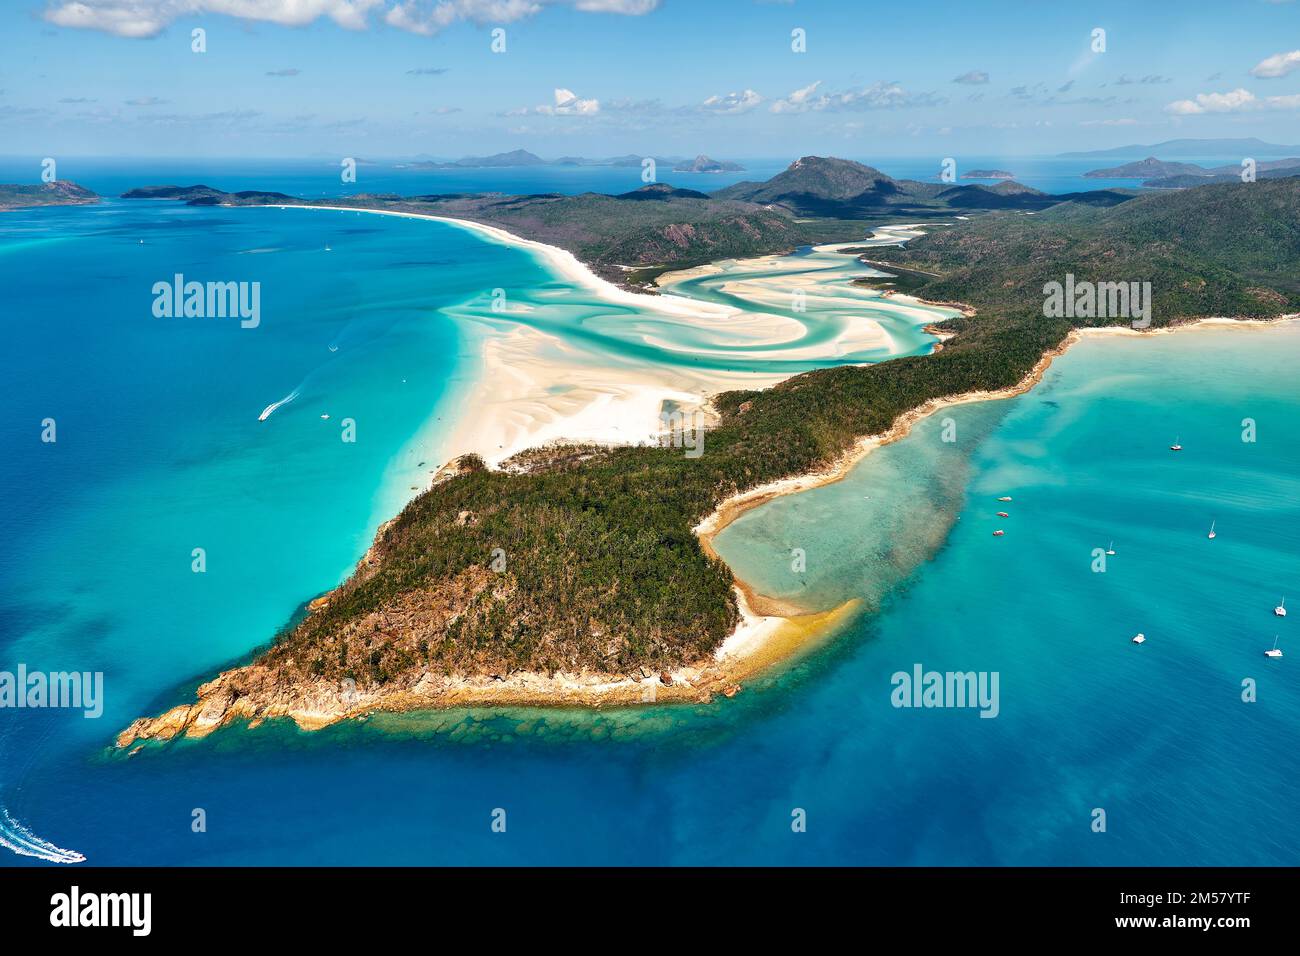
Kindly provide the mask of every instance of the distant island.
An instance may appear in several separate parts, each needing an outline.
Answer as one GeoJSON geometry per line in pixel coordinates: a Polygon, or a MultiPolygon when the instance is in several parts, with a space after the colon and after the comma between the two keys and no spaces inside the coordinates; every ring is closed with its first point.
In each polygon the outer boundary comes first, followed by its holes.
{"type": "Polygon", "coordinates": [[[1102,150],[1060,153],[1059,158],[1078,159],[1118,158],[1161,155],[1183,158],[1199,158],[1216,157],[1300,154],[1300,145],[1281,145],[1268,143],[1257,138],[1228,138],[1190,139],[1184,138],[1146,145],[1131,145],[1102,150]]]}
{"type": "MultiPolygon", "coordinates": [[[[1084,172],[1085,178],[1113,179],[1143,179],[1142,186],[1150,188],[1183,188],[1215,182],[1239,181],[1243,170],[1242,165],[1226,165],[1215,167],[1206,167],[1189,163],[1163,161],[1153,157],[1115,167],[1084,172]]],[[[1256,178],[1273,178],[1300,175],[1300,158],[1292,158],[1256,162],[1254,168],[1256,178]]]]}
{"type": "Polygon", "coordinates": [[[702,154],[692,160],[679,157],[649,157],[633,154],[597,159],[566,155],[549,161],[522,148],[507,152],[483,156],[472,156],[453,161],[422,160],[399,164],[397,168],[432,169],[511,168],[545,166],[622,167],[641,167],[646,158],[653,159],[657,166],[668,167],[681,172],[704,172],[743,171],[743,167],[736,163],[714,160],[702,154]]]}
{"type": "Polygon", "coordinates": [[[708,173],[730,171],[744,171],[744,167],[733,162],[719,162],[701,154],[692,161],[680,163],[673,167],[673,171],[680,172],[708,173]]]}
{"type": "Polygon", "coordinates": [[[969,171],[963,174],[960,178],[967,179],[1003,179],[1007,180],[1014,179],[1014,173],[1008,171],[995,169],[987,170],[978,169],[969,171]]]}
{"type": "MultiPolygon", "coordinates": [[[[739,248],[772,251],[818,237],[862,236],[869,224],[832,214],[873,210],[872,221],[908,222],[922,209],[944,224],[898,248],[861,250],[874,265],[908,270],[910,293],[931,302],[964,304],[941,351],[864,366],[837,366],[797,375],[770,389],[725,392],[711,399],[720,421],[708,433],[709,453],[693,459],[664,446],[551,446],[522,453],[495,470],[474,454],[454,460],[379,533],[353,575],[251,661],[230,668],[198,687],[195,701],[131,723],[117,743],[203,733],[232,722],[287,716],[308,728],[367,713],[479,703],[632,703],[649,683],[663,700],[699,701],[734,692],[738,674],[715,665],[712,653],[735,631],[741,612],[731,571],[711,550],[710,537],[753,499],[752,491],[797,476],[834,474],[871,435],[889,441],[928,411],[959,400],[1013,395],[1031,386],[1083,325],[1128,324],[1125,318],[1045,318],[1044,284],[1069,274],[1081,282],[1150,281],[1155,328],[1209,316],[1275,317],[1300,310],[1300,178],[1284,178],[1143,195],[1114,191],[1051,198],[1017,184],[949,187],[895,180],[868,166],[834,158],[804,157],[767,182],[740,184],[705,196],[660,185],[618,196],[538,197],[355,197],[310,203],[281,196],[282,203],[478,218],[523,236],[566,245],[597,272],[638,255],[643,242],[654,242],[659,265],[736,255],[739,248]],[[493,547],[511,541],[509,568],[488,568],[493,547]],[[985,212],[953,223],[951,213],[961,207],[985,212]]],[[[219,196],[221,206],[264,204],[267,192],[219,196]]]]}
{"type": "Polygon", "coordinates": [[[100,197],[91,190],[70,181],[57,180],[52,182],[35,185],[9,184],[0,184],[0,210],[45,206],[79,205],[92,204],[100,201],[100,197]]]}
{"type": "Polygon", "coordinates": [[[744,258],[791,251],[800,246],[861,237],[864,218],[891,217],[894,221],[923,220],[988,210],[1043,210],[1064,202],[1092,205],[1116,205],[1137,194],[1115,189],[1053,196],[1015,182],[957,185],[894,179],[879,170],[847,159],[804,157],[765,183],[741,182],[707,194],[658,182],[622,194],[440,195],[363,194],[327,200],[307,200],[283,194],[258,191],[223,192],[206,185],[142,187],[123,194],[130,199],[179,199],[195,205],[324,205],[369,208],[461,219],[488,225],[572,252],[602,278],[636,291],[653,291],[653,279],[662,272],[726,258],[744,258]]]}
{"type": "Polygon", "coordinates": [[[1162,161],[1152,155],[1140,161],[1132,162],[1116,167],[1088,171],[1083,174],[1085,178],[1118,178],[1141,179],[1180,175],[1210,175],[1210,172],[1203,167],[1187,163],[1162,161]]]}

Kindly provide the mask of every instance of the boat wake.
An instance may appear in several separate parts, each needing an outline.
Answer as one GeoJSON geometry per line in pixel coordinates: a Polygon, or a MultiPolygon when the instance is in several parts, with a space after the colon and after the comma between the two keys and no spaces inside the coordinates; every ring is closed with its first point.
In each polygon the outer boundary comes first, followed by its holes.
{"type": "Polygon", "coordinates": [[[296,389],[283,398],[267,406],[261,413],[258,418],[259,421],[265,421],[280,407],[292,401],[298,397],[300,393],[300,389],[296,389]]]}
{"type": "Polygon", "coordinates": [[[34,857],[55,863],[71,864],[84,862],[87,858],[79,852],[61,848],[41,838],[13,819],[7,808],[0,807],[0,845],[19,855],[34,857]]]}

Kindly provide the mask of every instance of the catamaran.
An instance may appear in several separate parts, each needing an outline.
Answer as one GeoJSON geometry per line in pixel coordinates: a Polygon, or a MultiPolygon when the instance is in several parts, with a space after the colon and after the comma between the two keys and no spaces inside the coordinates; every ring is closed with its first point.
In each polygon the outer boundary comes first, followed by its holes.
{"type": "Polygon", "coordinates": [[[1274,610],[1275,615],[1281,617],[1287,617],[1287,612],[1285,606],[1285,598],[1283,598],[1280,604],[1274,610]]]}
{"type": "Polygon", "coordinates": [[[1132,643],[1139,644],[1143,644],[1146,639],[1144,633],[1139,633],[1132,638],[1132,643]]]}
{"type": "Polygon", "coordinates": [[[1265,656],[1272,658],[1280,658],[1284,655],[1277,646],[1278,640],[1275,635],[1275,644],[1273,648],[1265,652],[1265,656]]]}
{"type": "Polygon", "coordinates": [[[1180,438],[1176,438],[1175,443],[1170,446],[1170,450],[1177,452],[1182,450],[1182,446],[1180,443],[1180,438]]]}

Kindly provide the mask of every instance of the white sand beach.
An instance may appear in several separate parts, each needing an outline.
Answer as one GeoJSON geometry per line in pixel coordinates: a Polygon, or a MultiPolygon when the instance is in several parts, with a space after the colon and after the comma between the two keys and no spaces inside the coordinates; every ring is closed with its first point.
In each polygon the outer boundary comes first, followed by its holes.
{"type": "MultiPolygon", "coordinates": [[[[625,290],[598,276],[568,251],[515,235],[503,229],[466,220],[417,213],[338,206],[281,205],[264,208],[329,210],[441,221],[470,231],[484,239],[535,251],[558,276],[609,304],[635,307],[641,315],[636,335],[663,355],[663,361],[630,363],[511,320],[512,313],[523,317],[533,307],[511,301],[503,312],[490,317],[465,309],[461,317],[493,326],[483,337],[481,376],[462,401],[447,449],[452,456],[475,452],[493,467],[524,449],[558,441],[610,444],[651,443],[659,433],[665,401],[688,414],[707,410],[708,397],[726,390],[768,388],[789,376],[789,372],[728,371],[691,364],[701,356],[744,360],[816,362],[868,350],[891,351],[891,336],[865,309],[872,304],[921,324],[937,319],[934,310],[889,299],[879,293],[851,287],[847,280],[856,263],[851,256],[838,262],[793,261],[780,255],[745,261],[745,267],[789,273],[783,279],[730,282],[728,290],[760,307],[750,310],[672,294],[648,295],[625,290]],[[794,289],[805,290],[809,311],[837,313],[841,319],[835,334],[808,344],[804,324],[788,316],[762,311],[762,305],[785,305],[794,289]],[[674,341],[673,333],[689,332],[690,346],[674,341]]],[[[670,274],[666,289],[692,274],[708,274],[712,266],[670,274]]]]}

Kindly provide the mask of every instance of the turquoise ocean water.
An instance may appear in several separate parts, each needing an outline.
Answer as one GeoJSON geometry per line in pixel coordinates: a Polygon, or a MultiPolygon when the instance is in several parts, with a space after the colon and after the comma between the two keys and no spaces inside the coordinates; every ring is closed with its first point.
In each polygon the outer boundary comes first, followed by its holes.
{"type": "MultiPolygon", "coordinates": [[[[0,280],[6,290],[1,476],[11,505],[0,519],[0,668],[104,670],[106,710],[98,721],[65,711],[0,711],[0,825],[5,865],[43,865],[61,846],[98,863],[1293,863],[1300,829],[1287,807],[1298,767],[1284,742],[1300,711],[1287,663],[1261,657],[1285,626],[1270,610],[1297,576],[1295,330],[1200,332],[1135,341],[1085,342],[1056,364],[1041,388],[1015,401],[951,409],[957,442],[933,441],[937,418],[867,459],[845,482],[752,511],[718,543],[761,588],[821,607],[864,596],[881,612],[858,618],[822,650],[714,705],[602,712],[476,710],[372,719],[307,735],[277,723],[145,751],[130,760],[107,746],[129,719],[184,700],[198,681],[261,645],[309,599],[345,576],[375,530],[447,455],[446,432],[476,374],[477,338],[494,329],[463,316],[503,276],[544,305],[566,290],[531,254],[440,224],[347,213],[190,209],[168,203],[112,204],[7,214],[0,221],[0,280]],[[243,331],[231,320],[155,320],[148,287],[174,274],[262,282],[262,325],[243,331]],[[892,709],[888,675],[917,661],[937,669],[999,670],[1001,715],[892,709]],[[991,538],[993,496],[1015,495],[1005,538],[991,538]],[[782,577],[789,547],[805,547],[809,570],[798,585],[782,577]],[[1105,574],[1090,571],[1091,549],[1115,541],[1105,574]],[[1091,808],[1107,808],[1109,833],[1089,832],[1091,808]],[[1240,442],[1241,418],[1258,420],[1259,441],[1240,442]],[[792,808],[808,810],[808,833],[790,832],[792,808]],[[1258,680],[1258,703],[1239,701],[1244,677],[1258,680]],[[506,835],[488,828],[495,807],[509,813],[506,835]],[[56,419],[58,442],[39,441],[44,418],[56,419]],[[206,549],[207,573],[190,572],[194,547],[206,549]],[[207,811],[207,833],[191,831],[193,809],[207,811]],[[356,443],[340,440],[343,418],[356,421],[356,443]],[[1187,449],[1177,458],[1165,449],[1177,434],[1187,449]],[[259,412],[293,394],[263,422],[259,412]]],[[[531,318],[631,361],[646,358],[613,309],[578,295],[531,318]]]]}

